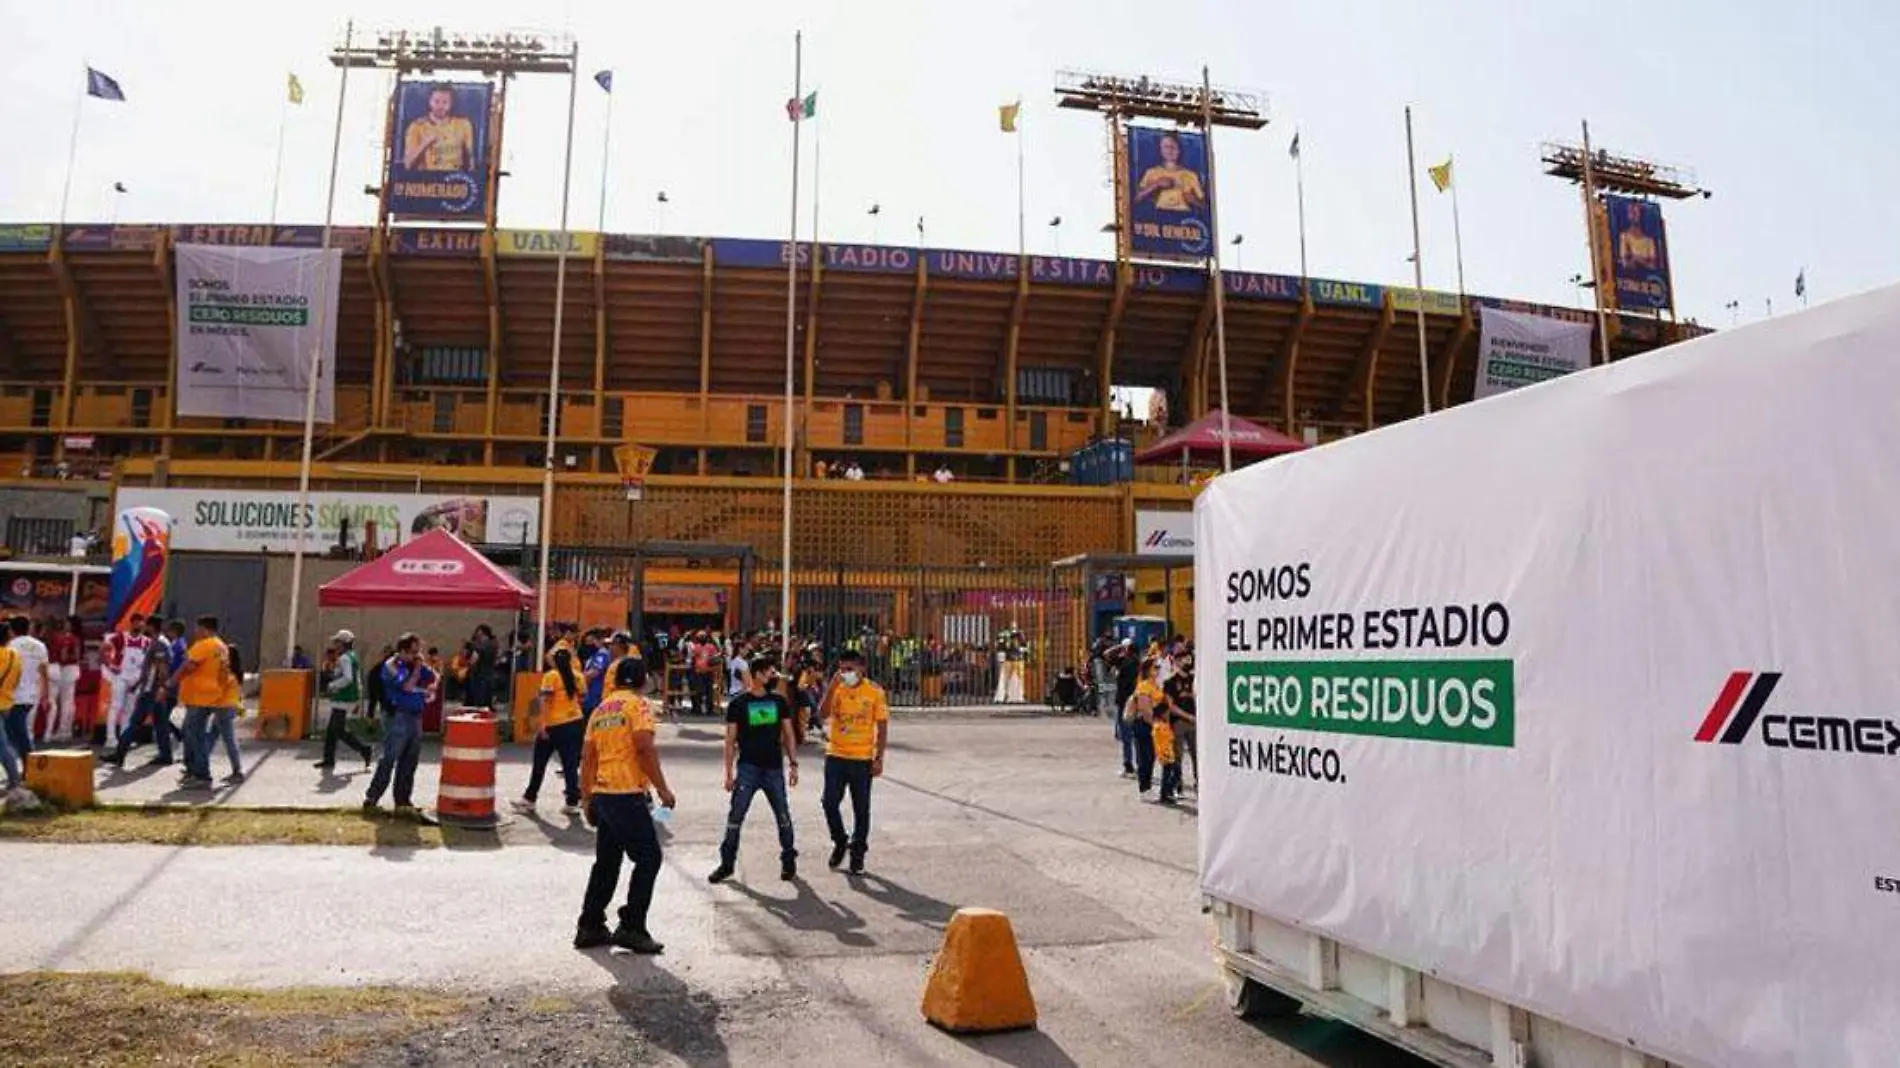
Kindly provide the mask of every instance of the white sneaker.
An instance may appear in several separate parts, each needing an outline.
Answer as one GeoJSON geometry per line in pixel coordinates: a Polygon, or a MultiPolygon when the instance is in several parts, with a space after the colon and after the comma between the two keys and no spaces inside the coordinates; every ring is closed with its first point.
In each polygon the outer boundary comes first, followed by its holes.
{"type": "Polygon", "coordinates": [[[6,792],[4,800],[4,806],[7,811],[21,811],[28,812],[35,811],[41,807],[41,803],[36,794],[23,787],[16,787],[6,792]]]}
{"type": "Polygon", "coordinates": [[[580,816],[582,812],[581,808],[576,805],[566,805],[564,804],[561,809],[562,814],[569,816],[580,816]]]}
{"type": "Polygon", "coordinates": [[[535,811],[535,802],[520,798],[511,801],[510,804],[514,811],[522,813],[529,813],[535,811]]]}

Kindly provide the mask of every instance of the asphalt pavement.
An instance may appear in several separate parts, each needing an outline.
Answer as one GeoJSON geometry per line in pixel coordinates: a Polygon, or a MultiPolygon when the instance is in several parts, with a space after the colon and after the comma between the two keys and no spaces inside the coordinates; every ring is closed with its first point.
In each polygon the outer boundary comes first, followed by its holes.
{"type": "MultiPolygon", "coordinates": [[[[738,879],[720,887],[706,884],[726,818],[716,726],[696,721],[662,727],[662,756],[679,798],[650,926],[668,949],[652,960],[569,947],[592,852],[591,831],[560,813],[556,770],[534,816],[512,818],[495,838],[470,848],[263,846],[227,847],[0,844],[15,921],[0,945],[0,969],[135,970],[187,985],[250,986],[391,984],[460,989],[515,999],[604,997],[666,1056],[681,1063],[1123,1065],[1181,1062],[1383,1068],[1418,1064],[1340,1025],[1310,1018],[1259,1027],[1229,1015],[1196,885],[1195,811],[1143,802],[1123,778],[1107,722],[1016,715],[904,715],[894,722],[885,776],[876,783],[869,872],[859,879],[826,870],[818,753],[805,751],[806,780],[793,793],[803,878],[779,881],[774,828],[761,798],[747,823],[738,879]],[[1034,1032],[959,1039],[925,1025],[918,1010],[928,966],[949,915],[963,905],[999,908],[1013,921],[1042,1019],[1034,1032]]],[[[178,793],[172,769],[101,770],[100,795],[105,801],[354,807],[368,778],[357,761],[327,775],[311,767],[315,744],[250,743],[244,752],[248,781],[208,796],[178,793]]],[[[525,752],[506,746],[498,773],[503,797],[516,796],[527,775],[525,752]]],[[[433,745],[418,778],[417,803],[432,804],[437,776],[433,745]]]]}

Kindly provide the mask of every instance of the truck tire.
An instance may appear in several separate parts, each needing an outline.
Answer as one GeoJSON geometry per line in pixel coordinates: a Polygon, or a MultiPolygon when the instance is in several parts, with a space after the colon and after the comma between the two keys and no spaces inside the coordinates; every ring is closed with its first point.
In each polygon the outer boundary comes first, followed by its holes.
{"type": "Polygon", "coordinates": [[[1249,1020],[1286,1018],[1298,1015],[1303,1007],[1300,1001],[1270,988],[1249,977],[1230,971],[1225,978],[1230,1011],[1238,1018],[1249,1020]]]}

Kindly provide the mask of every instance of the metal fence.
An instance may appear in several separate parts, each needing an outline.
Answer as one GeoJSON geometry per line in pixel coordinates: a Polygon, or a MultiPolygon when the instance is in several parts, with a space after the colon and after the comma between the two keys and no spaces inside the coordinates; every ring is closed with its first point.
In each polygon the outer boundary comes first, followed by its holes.
{"type": "MultiPolygon", "coordinates": [[[[894,704],[906,706],[1042,705],[1064,669],[1082,672],[1088,640],[1089,604],[1079,575],[1044,567],[926,567],[870,568],[835,565],[792,569],[793,635],[818,646],[828,664],[847,648],[864,654],[869,676],[887,689],[894,704]]],[[[555,549],[549,557],[550,620],[557,623],[634,628],[651,655],[664,652],[674,673],[685,674],[677,654],[684,637],[701,630],[743,635],[779,628],[782,571],[774,564],[735,555],[733,546],[673,545],[666,549],[555,549]]],[[[538,582],[534,552],[490,546],[489,555],[531,583],[538,582]]],[[[669,689],[684,694],[683,679],[669,689]]]]}

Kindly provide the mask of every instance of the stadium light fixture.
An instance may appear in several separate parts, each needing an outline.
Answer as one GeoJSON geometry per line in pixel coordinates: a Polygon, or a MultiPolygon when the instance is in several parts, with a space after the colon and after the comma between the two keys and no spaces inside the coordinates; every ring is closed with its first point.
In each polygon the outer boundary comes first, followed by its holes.
{"type": "Polygon", "coordinates": [[[399,73],[470,72],[506,76],[521,73],[572,74],[577,50],[571,37],[532,31],[489,34],[446,33],[439,27],[424,31],[397,30],[376,34],[374,46],[342,45],[331,52],[332,65],[361,68],[392,69],[399,73]]]}
{"type": "Polygon", "coordinates": [[[1168,82],[1142,75],[1138,78],[1076,71],[1057,71],[1054,90],[1060,107],[1101,112],[1127,118],[1140,117],[1170,120],[1199,127],[1203,119],[1203,93],[1207,95],[1213,125],[1258,130],[1268,125],[1266,96],[1261,93],[1228,88],[1203,88],[1201,84],[1168,82]]]}
{"type": "MultiPolygon", "coordinates": [[[[1713,193],[1698,186],[1695,174],[1689,169],[1623,153],[1597,148],[1592,150],[1588,161],[1594,186],[1601,191],[1653,196],[1678,200],[1699,196],[1707,199],[1713,193]]],[[[1584,181],[1585,151],[1581,144],[1553,141],[1540,145],[1540,155],[1546,174],[1576,182],[1584,181]]]]}

